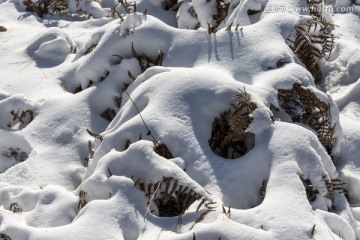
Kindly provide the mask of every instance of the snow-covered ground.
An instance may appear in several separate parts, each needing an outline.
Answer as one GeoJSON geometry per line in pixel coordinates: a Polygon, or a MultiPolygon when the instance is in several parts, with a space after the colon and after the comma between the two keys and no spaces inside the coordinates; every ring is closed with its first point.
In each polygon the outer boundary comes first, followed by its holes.
{"type": "Polygon", "coordinates": [[[296,7],[321,6],[313,0],[146,0],[126,1],[67,1],[67,13],[53,13],[50,5],[50,14],[39,15],[25,10],[32,2],[20,0],[0,0],[0,239],[24,240],[29,239],[144,239],[214,240],[255,239],[360,239],[360,7],[356,1],[345,0],[327,1],[327,10],[315,11],[296,7]]]}

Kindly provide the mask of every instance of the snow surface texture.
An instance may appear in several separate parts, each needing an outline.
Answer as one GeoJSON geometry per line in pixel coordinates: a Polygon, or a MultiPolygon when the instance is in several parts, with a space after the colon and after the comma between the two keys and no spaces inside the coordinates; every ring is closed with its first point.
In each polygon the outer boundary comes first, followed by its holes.
{"type": "MultiPolygon", "coordinates": [[[[228,239],[360,239],[360,155],[358,149],[360,142],[359,56],[354,54],[360,47],[360,8],[351,1],[331,1],[333,7],[353,7],[352,11],[323,12],[321,16],[338,26],[333,32],[335,39],[332,52],[319,62],[323,80],[316,85],[312,75],[286,42],[298,26],[312,19],[310,11],[286,12],[265,12],[266,6],[280,4],[288,6],[308,6],[306,1],[245,0],[221,1],[193,0],[179,1],[145,0],[127,1],[122,4],[112,1],[68,1],[69,15],[45,15],[41,18],[35,14],[24,11],[26,1],[0,1],[0,25],[4,25],[5,31],[0,32],[0,201],[0,239],[228,239]],[[226,115],[229,121],[228,142],[220,138],[221,152],[214,147],[220,133],[215,129],[226,121],[226,115]],[[84,17],[86,11],[92,18],[84,17]]],[[[321,49],[321,42],[314,47],[321,49]]]]}

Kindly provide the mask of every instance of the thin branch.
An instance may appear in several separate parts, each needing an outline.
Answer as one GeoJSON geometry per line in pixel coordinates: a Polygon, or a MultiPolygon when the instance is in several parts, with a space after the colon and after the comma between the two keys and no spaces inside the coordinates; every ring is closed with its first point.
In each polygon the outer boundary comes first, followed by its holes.
{"type": "Polygon", "coordinates": [[[158,142],[152,134],[150,130],[146,124],[140,112],[140,111],[137,106],[133,100],[130,96],[128,92],[126,90],[125,92],[133,104],[137,111],[147,131],[147,135],[150,135],[152,137],[154,142],[158,144],[158,142]]]}

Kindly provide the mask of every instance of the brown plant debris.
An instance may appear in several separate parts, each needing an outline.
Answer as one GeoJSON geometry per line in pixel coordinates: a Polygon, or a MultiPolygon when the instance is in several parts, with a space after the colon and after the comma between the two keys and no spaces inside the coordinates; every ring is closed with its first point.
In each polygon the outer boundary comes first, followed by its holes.
{"type": "Polygon", "coordinates": [[[206,210],[200,214],[200,216],[198,217],[190,228],[189,231],[193,229],[196,224],[202,222],[205,218],[210,212],[215,211],[212,209],[208,209],[206,210]]]}
{"type": "Polygon", "coordinates": [[[310,15],[314,17],[321,17],[322,13],[321,8],[323,5],[323,0],[306,0],[307,3],[309,7],[310,15]]]}
{"type": "Polygon", "coordinates": [[[6,235],[8,234],[0,233],[0,239],[3,240],[11,240],[10,236],[6,235]]]}
{"type": "MultiPolygon", "coordinates": [[[[116,15],[123,23],[125,15],[134,13],[138,10],[137,9],[136,1],[131,2],[133,3],[128,3],[127,0],[118,0],[118,1],[112,9],[112,16],[114,19],[116,15]],[[121,13],[121,9],[117,9],[119,8],[123,8],[126,13],[126,14],[124,14],[121,13]]],[[[147,11],[146,9],[144,13],[147,11]]]]}
{"type": "Polygon", "coordinates": [[[88,134],[96,139],[99,139],[101,142],[103,139],[103,137],[99,134],[93,132],[89,129],[86,129],[88,134]]]}
{"type": "Polygon", "coordinates": [[[86,194],[87,194],[84,190],[80,190],[79,195],[77,208],[80,210],[81,209],[87,204],[87,202],[85,198],[86,198],[86,194]]]}
{"type": "Polygon", "coordinates": [[[10,114],[12,117],[12,122],[8,124],[9,129],[10,128],[12,128],[16,125],[18,130],[26,126],[34,119],[33,112],[32,110],[26,110],[20,109],[16,111],[12,110],[11,109],[10,114]]]}
{"type": "Polygon", "coordinates": [[[278,97],[280,105],[286,112],[291,118],[293,122],[299,122],[304,124],[310,127],[317,132],[318,138],[320,142],[325,148],[330,155],[335,144],[335,138],[333,138],[334,130],[335,126],[331,126],[330,111],[330,107],[324,102],[317,98],[315,94],[311,90],[305,89],[299,84],[294,84],[292,89],[288,90],[280,89],[278,92],[278,97]]]}
{"type": "MultiPolygon", "coordinates": [[[[327,188],[328,192],[328,193],[324,196],[330,200],[331,200],[333,206],[335,199],[335,192],[342,193],[344,192],[344,187],[345,183],[338,179],[332,179],[330,180],[325,180],[325,184],[327,188]]],[[[306,192],[307,197],[310,202],[311,202],[315,201],[317,193],[318,194],[319,194],[318,190],[315,189],[310,179],[306,179],[304,175],[302,173],[298,173],[299,176],[304,185],[306,192]]]]}
{"type": "Polygon", "coordinates": [[[115,110],[110,108],[106,109],[101,115],[101,117],[102,117],[106,120],[110,122],[115,118],[116,114],[115,110]]]}
{"type": "Polygon", "coordinates": [[[304,175],[300,173],[298,173],[299,176],[301,180],[302,181],[305,188],[307,197],[310,202],[311,202],[315,201],[316,197],[317,194],[319,193],[318,190],[314,189],[313,185],[312,184],[311,180],[307,179],[306,179],[304,175]]]}
{"type": "Polygon", "coordinates": [[[132,52],[132,56],[136,58],[138,61],[142,72],[144,72],[149,68],[155,66],[161,66],[162,64],[164,54],[160,48],[158,56],[154,59],[144,54],[138,54],[135,49],[134,46],[133,42],[131,48],[132,52]]]}
{"type": "Polygon", "coordinates": [[[34,1],[30,0],[24,0],[23,2],[26,7],[26,11],[33,12],[34,12],[40,17],[41,17],[46,14],[51,13],[51,14],[58,13],[62,13],[67,11],[67,2],[63,0],[38,0],[34,1]]]}
{"type": "Polygon", "coordinates": [[[170,11],[177,11],[181,5],[184,1],[180,0],[181,1],[175,0],[163,0],[162,3],[163,10],[164,9],[170,11]]]}
{"type": "Polygon", "coordinates": [[[310,234],[312,238],[315,234],[316,226],[316,224],[314,224],[311,230],[311,234],[310,234]]]}
{"type": "Polygon", "coordinates": [[[115,96],[113,99],[116,106],[116,107],[120,108],[121,107],[122,97],[120,96],[115,96]]]}
{"type": "Polygon", "coordinates": [[[96,48],[97,44],[98,43],[94,43],[90,45],[86,50],[83,55],[86,55],[90,53],[96,48]]]}
{"type": "Polygon", "coordinates": [[[167,159],[171,159],[174,158],[174,157],[166,145],[163,143],[155,142],[154,140],[154,148],[153,148],[156,153],[161,156],[167,159]]]}
{"type": "Polygon", "coordinates": [[[328,54],[330,55],[334,45],[335,36],[331,33],[335,26],[329,22],[321,16],[321,13],[314,13],[313,19],[309,20],[304,24],[299,25],[294,29],[294,34],[287,39],[287,43],[294,52],[302,62],[305,66],[308,71],[312,74],[317,84],[322,80],[322,75],[319,66],[319,60],[323,58],[328,54]]]}
{"type": "Polygon", "coordinates": [[[10,211],[14,212],[12,213],[17,213],[22,212],[22,210],[19,206],[18,203],[12,203],[10,206],[10,211]]]}
{"type": "Polygon", "coordinates": [[[84,166],[87,167],[88,167],[88,166],[90,159],[93,159],[93,156],[95,152],[94,153],[94,149],[90,140],[88,142],[88,152],[89,152],[87,157],[84,158],[84,166]]]}
{"type": "Polygon", "coordinates": [[[28,157],[28,154],[19,148],[13,148],[11,147],[9,148],[3,152],[2,151],[2,156],[13,159],[16,161],[21,162],[25,161],[28,157]]]}
{"type": "Polygon", "coordinates": [[[266,180],[263,180],[262,183],[260,190],[260,195],[262,199],[264,199],[266,194],[267,182],[266,180]]]}
{"type": "Polygon", "coordinates": [[[230,0],[216,0],[216,8],[217,14],[213,15],[213,19],[215,20],[216,24],[216,26],[219,26],[221,23],[226,17],[228,13],[229,6],[231,2],[230,0]]]}
{"type": "Polygon", "coordinates": [[[231,209],[229,205],[228,210],[226,210],[224,205],[222,203],[222,208],[223,214],[224,214],[229,218],[231,218],[231,209]]]}
{"type": "Polygon", "coordinates": [[[213,120],[211,137],[209,140],[209,144],[212,151],[223,158],[232,159],[238,158],[244,155],[253,148],[255,139],[255,134],[246,131],[253,119],[250,115],[257,107],[255,103],[251,101],[250,95],[245,90],[240,90],[236,95],[229,109],[213,120]]]}
{"type": "Polygon", "coordinates": [[[195,10],[193,6],[192,6],[188,9],[188,13],[193,17],[197,19],[198,17],[198,15],[195,10]]]}
{"type": "Polygon", "coordinates": [[[4,26],[0,26],[0,32],[6,32],[7,30],[4,26]]]}
{"type": "Polygon", "coordinates": [[[179,216],[183,214],[195,201],[201,199],[202,196],[189,187],[185,186],[180,183],[175,179],[171,177],[164,177],[161,181],[154,183],[146,184],[148,183],[141,182],[141,178],[134,181],[134,186],[144,192],[146,197],[148,198],[149,202],[147,203],[149,207],[153,202],[157,206],[158,212],[158,217],[168,217],[179,216]]]}

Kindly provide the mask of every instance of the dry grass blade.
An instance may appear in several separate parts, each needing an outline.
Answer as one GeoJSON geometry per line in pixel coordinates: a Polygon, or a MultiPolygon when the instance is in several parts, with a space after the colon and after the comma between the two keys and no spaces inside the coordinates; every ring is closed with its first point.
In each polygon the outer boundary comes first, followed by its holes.
{"type": "Polygon", "coordinates": [[[92,43],[86,50],[83,55],[88,55],[90,53],[96,48],[97,44],[98,43],[92,43]]]}
{"type": "Polygon", "coordinates": [[[189,231],[193,229],[196,224],[201,222],[205,219],[206,215],[207,215],[211,212],[215,210],[211,209],[207,209],[207,210],[200,214],[200,216],[198,217],[190,228],[189,231]]]}
{"type": "Polygon", "coordinates": [[[101,142],[103,139],[103,137],[99,134],[93,132],[89,129],[87,129],[87,132],[88,134],[96,139],[99,139],[101,142]]]}
{"type": "Polygon", "coordinates": [[[151,200],[150,198],[150,202],[149,204],[146,212],[144,216],[144,221],[147,215],[150,210],[150,207],[153,202],[156,195],[159,190],[162,183],[164,179],[162,180],[161,180],[156,189],[152,195],[151,200]]]}
{"type": "Polygon", "coordinates": [[[311,230],[311,237],[314,237],[315,234],[316,224],[314,224],[311,230]]]}
{"type": "Polygon", "coordinates": [[[80,190],[79,195],[78,203],[77,207],[79,210],[83,208],[87,203],[86,199],[84,198],[86,198],[86,194],[87,194],[84,190],[80,190]]]}
{"type": "Polygon", "coordinates": [[[266,194],[267,182],[266,180],[263,180],[262,185],[260,189],[260,195],[262,199],[264,199],[266,194]]]}

